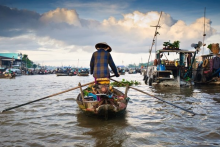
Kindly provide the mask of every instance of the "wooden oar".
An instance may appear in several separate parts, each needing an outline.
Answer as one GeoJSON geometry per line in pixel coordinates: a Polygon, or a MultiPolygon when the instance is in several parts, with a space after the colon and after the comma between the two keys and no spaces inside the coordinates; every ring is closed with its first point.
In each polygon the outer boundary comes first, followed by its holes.
{"type": "MultiPolygon", "coordinates": [[[[157,97],[155,97],[155,96],[143,91],[133,87],[129,86],[129,88],[131,88],[140,92],[146,94],[159,100],[166,103],[178,108],[183,110],[194,115],[198,115],[197,114],[193,112],[181,107],[169,102],[157,97]]],[[[124,85],[127,85],[120,82],[113,79],[110,80],[120,83],[124,85]]]]}
{"type": "MultiPolygon", "coordinates": [[[[16,108],[26,105],[39,101],[45,99],[55,96],[61,94],[74,90],[78,88],[80,88],[80,86],[78,86],[73,88],[72,88],[61,92],[50,95],[36,100],[32,101],[22,104],[12,107],[5,109],[0,113],[2,113],[16,108]]],[[[93,82],[95,81],[85,84],[81,85],[81,87],[91,84],[95,83],[93,82]]]]}

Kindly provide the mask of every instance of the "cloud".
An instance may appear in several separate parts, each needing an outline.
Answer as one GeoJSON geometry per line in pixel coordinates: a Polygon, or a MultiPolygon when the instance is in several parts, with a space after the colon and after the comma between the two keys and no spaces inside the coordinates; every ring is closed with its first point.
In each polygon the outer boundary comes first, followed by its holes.
{"type": "MultiPolygon", "coordinates": [[[[3,6],[4,8],[4,15],[7,19],[6,22],[13,21],[13,26],[6,26],[0,28],[7,28],[7,33],[16,36],[23,33],[33,33],[40,37],[49,37],[55,40],[59,40],[69,45],[81,46],[86,51],[91,52],[88,48],[86,49],[82,46],[89,46],[94,47],[94,44],[98,42],[108,42],[115,48],[117,52],[138,53],[146,53],[151,44],[155,32],[155,28],[151,27],[157,25],[160,13],[156,11],[151,11],[146,13],[142,13],[138,11],[126,14],[123,14],[123,18],[118,20],[112,16],[107,19],[105,19],[101,22],[94,20],[81,19],[75,10],[71,10],[64,8],[57,8],[41,15],[31,11],[12,9],[3,6]],[[22,21],[18,18],[14,20],[15,17],[19,17],[22,21]]],[[[158,45],[170,40],[172,42],[179,39],[182,47],[187,48],[193,42],[201,40],[203,33],[203,18],[198,19],[190,25],[188,25],[181,20],[175,20],[168,14],[163,12],[160,22],[161,28],[157,30],[160,34],[158,37],[158,45]]],[[[205,20],[206,26],[207,38],[213,35],[217,32],[211,26],[211,21],[207,19],[205,20]]]]}
{"type": "Polygon", "coordinates": [[[28,33],[40,26],[40,22],[37,20],[40,18],[40,14],[37,13],[32,11],[26,10],[19,10],[15,8],[11,8],[4,6],[0,5],[0,36],[4,36],[8,37],[21,35],[22,34],[28,33]]]}
{"type": "Polygon", "coordinates": [[[58,8],[55,10],[47,12],[49,13],[45,13],[41,16],[40,20],[45,23],[67,23],[67,24],[76,26],[81,27],[81,25],[78,15],[75,10],[69,10],[65,8],[58,8]]]}
{"type": "Polygon", "coordinates": [[[12,52],[16,52],[20,50],[26,51],[29,50],[35,50],[39,51],[46,50],[48,51],[53,50],[57,50],[61,48],[65,48],[66,46],[67,45],[63,42],[58,40],[52,39],[48,37],[41,37],[35,36],[33,33],[32,35],[28,34],[29,35],[23,35],[12,37],[0,37],[0,46],[1,50],[3,50],[7,51],[7,50],[12,52]]]}
{"type": "MultiPolygon", "coordinates": [[[[14,9],[4,6],[0,6],[1,13],[0,22],[0,48],[6,51],[24,51],[34,55],[37,51],[39,57],[42,53],[42,56],[34,59],[39,60],[39,58],[43,58],[50,53],[54,55],[47,59],[62,60],[66,59],[71,60],[71,54],[74,54],[74,58],[79,58],[89,57],[95,50],[94,45],[99,42],[107,42],[113,49],[113,54],[121,56],[121,54],[129,56],[129,58],[124,59],[124,63],[129,63],[130,57],[136,55],[135,60],[140,59],[140,54],[147,55],[151,46],[156,27],[150,27],[157,25],[160,14],[160,12],[152,11],[144,13],[137,11],[131,13],[123,14],[121,19],[117,19],[113,16],[107,18],[102,21],[98,21],[94,19],[90,19],[80,18],[80,16],[74,9],[58,8],[42,14],[27,10],[22,10],[14,9]],[[61,54],[64,56],[59,56],[61,54]]],[[[168,41],[172,42],[176,40],[180,41],[180,47],[184,49],[189,49],[193,50],[190,45],[199,41],[202,41],[203,35],[204,18],[199,18],[190,24],[186,24],[183,20],[175,20],[168,14],[163,12],[159,25],[162,27],[158,29],[159,35],[157,37],[157,49],[162,48],[162,43],[168,41]]],[[[211,20],[206,18],[205,21],[206,39],[210,43],[214,35],[216,40],[220,40],[220,37],[217,31],[211,27],[211,20]]]]}
{"type": "Polygon", "coordinates": [[[128,8],[129,6],[128,1],[119,1],[115,0],[107,1],[86,1],[82,2],[82,0],[78,1],[72,1],[58,2],[57,5],[61,7],[64,7],[70,9],[75,9],[82,14],[84,14],[87,18],[91,18],[91,16],[95,17],[99,20],[101,18],[106,18],[106,15],[110,16],[113,15],[117,15],[121,13],[121,10],[124,10],[128,8]],[[88,12],[89,14],[89,15],[87,14],[88,12]]]}
{"type": "MultiPolygon", "coordinates": [[[[158,23],[158,21],[160,14],[159,12],[153,11],[145,13],[145,14],[138,11],[134,11],[133,13],[123,14],[123,19],[117,21],[114,17],[110,17],[108,20],[104,20],[103,23],[105,25],[118,25],[129,28],[150,28],[151,25],[154,26],[158,23]]],[[[162,23],[168,26],[170,26],[176,22],[176,20],[175,20],[169,15],[165,13],[163,13],[163,17],[161,18],[160,23],[162,23]]]]}

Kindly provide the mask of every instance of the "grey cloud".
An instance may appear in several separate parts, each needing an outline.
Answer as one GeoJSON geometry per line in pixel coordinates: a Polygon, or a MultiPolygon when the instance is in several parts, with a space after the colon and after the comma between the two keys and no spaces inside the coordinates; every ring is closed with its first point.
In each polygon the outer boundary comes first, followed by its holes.
{"type": "Polygon", "coordinates": [[[26,10],[19,10],[15,8],[8,8],[10,7],[0,5],[0,36],[4,36],[8,37],[15,36],[26,33],[28,33],[30,30],[35,29],[39,27],[40,23],[38,20],[40,18],[40,14],[37,13],[32,11],[26,10]]]}
{"type": "MultiPolygon", "coordinates": [[[[41,16],[51,13],[49,12],[42,15],[32,11],[12,9],[8,7],[4,6],[0,6],[0,36],[6,36],[8,37],[15,36],[31,32],[39,37],[43,37],[48,36],[52,39],[64,42],[67,46],[71,45],[78,46],[71,49],[71,51],[74,52],[78,49],[82,49],[85,51],[90,52],[94,51],[94,45],[99,42],[105,42],[109,43],[112,47],[114,51],[124,53],[148,53],[149,49],[151,46],[155,28],[148,27],[148,25],[156,25],[158,19],[153,19],[147,24],[143,21],[147,21],[148,15],[140,12],[135,12],[127,15],[134,17],[135,16],[141,17],[138,19],[138,23],[135,23],[134,19],[130,19],[130,17],[127,17],[121,20],[112,19],[106,20],[106,24],[95,20],[88,20],[76,17],[77,23],[80,22],[80,25],[75,25],[72,16],[70,20],[68,16],[74,12],[64,9],[62,13],[67,15],[61,15],[67,17],[61,21],[53,21],[60,17],[60,16],[53,15],[52,21],[46,17],[45,18],[48,23],[41,22],[41,16]],[[68,23],[68,21],[73,23],[68,23]]],[[[169,41],[169,39],[177,38],[178,34],[177,32],[183,28],[186,28],[183,32],[187,34],[193,32],[192,28],[182,23],[177,23],[169,14],[165,14],[161,19],[161,26],[165,25],[158,32],[162,32],[158,39],[157,45],[162,48],[163,41],[169,41]]],[[[180,45],[184,48],[189,49],[191,44],[199,41],[197,36],[193,38],[184,38],[179,35],[180,45]]],[[[23,49],[26,45],[29,50],[34,50],[39,48],[41,46],[36,43],[30,44],[23,44],[23,49]]],[[[7,46],[0,46],[6,48],[13,47],[9,45],[7,46]]],[[[160,13],[152,13],[157,16],[160,13]]],[[[53,46],[44,46],[50,48],[53,46]]],[[[16,43],[11,43],[14,44],[16,47],[16,43]]],[[[176,40],[171,40],[172,42],[176,40]]],[[[211,35],[214,33],[210,33],[211,35]]],[[[199,22],[196,23],[200,24],[199,22]]]]}
{"type": "Polygon", "coordinates": [[[4,38],[0,40],[4,43],[0,43],[0,49],[3,50],[7,50],[11,52],[17,52],[19,50],[29,50],[36,49],[40,47],[39,44],[38,44],[34,41],[30,39],[25,38],[21,38],[11,39],[4,38]]]}

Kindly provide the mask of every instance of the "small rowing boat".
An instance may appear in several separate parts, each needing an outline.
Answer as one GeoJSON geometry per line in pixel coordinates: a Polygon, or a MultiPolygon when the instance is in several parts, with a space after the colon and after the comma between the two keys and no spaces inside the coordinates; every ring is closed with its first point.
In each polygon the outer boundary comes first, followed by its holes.
{"type": "Polygon", "coordinates": [[[101,116],[105,116],[106,119],[110,116],[125,112],[126,109],[128,104],[129,99],[127,96],[127,92],[128,88],[126,88],[126,90],[125,94],[109,85],[109,83],[105,84],[95,84],[91,85],[85,89],[83,91],[81,87],[80,89],[81,93],[77,96],[77,103],[80,109],[88,114],[93,114],[101,116]]]}

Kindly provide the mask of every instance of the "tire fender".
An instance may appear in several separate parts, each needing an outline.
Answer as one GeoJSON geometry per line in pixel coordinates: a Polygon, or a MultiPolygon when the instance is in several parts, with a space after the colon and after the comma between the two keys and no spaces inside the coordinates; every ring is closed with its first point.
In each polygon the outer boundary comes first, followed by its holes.
{"type": "Polygon", "coordinates": [[[153,80],[151,77],[149,80],[149,86],[152,86],[153,80]]]}
{"type": "Polygon", "coordinates": [[[208,65],[209,61],[208,59],[205,59],[202,65],[203,69],[204,68],[208,65]]]}
{"type": "Polygon", "coordinates": [[[145,83],[147,86],[148,79],[147,75],[145,79],[145,83]]]}

